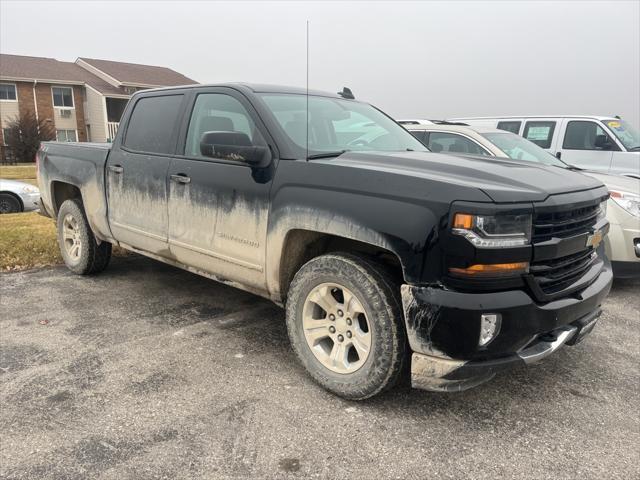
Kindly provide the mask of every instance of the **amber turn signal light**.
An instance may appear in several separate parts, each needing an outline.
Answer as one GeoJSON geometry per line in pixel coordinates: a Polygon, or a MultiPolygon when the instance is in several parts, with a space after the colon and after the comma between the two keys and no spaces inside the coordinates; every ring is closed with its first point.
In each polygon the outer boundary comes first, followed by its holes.
{"type": "Polygon", "coordinates": [[[473,226],[474,216],[469,214],[457,213],[454,217],[453,228],[456,228],[470,230],[473,226]]]}
{"type": "Polygon", "coordinates": [[[465,268],[450,267],[449,272],[456,276],[476,277],[489,276],[514,275],[528,272],[529,262],[517,262],[515,263],[489,264],[475,264],[469,267],[465,268]]]}

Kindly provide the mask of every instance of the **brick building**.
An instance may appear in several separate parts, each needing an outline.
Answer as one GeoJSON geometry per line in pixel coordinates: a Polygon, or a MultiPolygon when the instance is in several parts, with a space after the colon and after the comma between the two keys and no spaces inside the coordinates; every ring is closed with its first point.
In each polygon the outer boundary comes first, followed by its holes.
{"type": "Polygon", "coordinates": [[[0,54],[0,144],[5,145],[5,130],[10,121],[30,111],[39,119],[53,123],[58,141],[84,141],[103,142],[112,140],[116,133],[121,115],[129,98],[136,90],[166,86],[192,84],[197,83],[183,75],[168,68],[85,58],[79,58],[74,62],[63,62],[48,58],[0,54]]]}

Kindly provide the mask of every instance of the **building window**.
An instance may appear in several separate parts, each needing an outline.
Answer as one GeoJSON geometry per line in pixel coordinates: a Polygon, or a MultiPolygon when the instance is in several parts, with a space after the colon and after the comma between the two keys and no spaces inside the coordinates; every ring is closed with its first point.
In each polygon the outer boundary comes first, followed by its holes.
{"type": "Polygon", "coordinates": [[[77,137],[76,130],[57,129],[59,130],[56,130],[56,140],[59,142],[77,142],[77,137]]]}
{"type": "Polygon", "coordinates": [[[52,87],[53,99],[53,103],[54,107],[61,108],[74,108],[73,96],[73,92],[72,88],[68,87],[52,87]]]}
{"type": "Polygon", "coordinates": [[[0,100],[11,101],[17,101],[17,95],[16,88],[15,84],[10,84],[2,83],[0,86],[0,100]]]}
{"type": "Polygon", "coordinates": [[[2,129],[3,137],[3,143],[4,145],[8,145],[8,142],[9,134],[11,130],[10,128],[4,128],[2,129]]]}

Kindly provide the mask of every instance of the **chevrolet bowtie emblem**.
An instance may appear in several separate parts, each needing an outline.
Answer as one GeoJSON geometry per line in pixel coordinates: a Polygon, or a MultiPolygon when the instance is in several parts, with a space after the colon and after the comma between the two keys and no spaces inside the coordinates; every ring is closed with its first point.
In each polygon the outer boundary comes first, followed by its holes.
{"type": "Polygon", "coordinates": [[[587,247],[592,246],[595,250],[598,246],[601,242],[603,237],[602,232],[600,229],[587,237],[586,244],[587,247]]]}

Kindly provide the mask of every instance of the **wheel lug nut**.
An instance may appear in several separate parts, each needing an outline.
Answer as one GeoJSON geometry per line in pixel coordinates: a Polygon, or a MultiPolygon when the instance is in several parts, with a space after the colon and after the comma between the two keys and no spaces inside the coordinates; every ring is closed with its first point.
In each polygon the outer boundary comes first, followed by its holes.
{"type": "Polygon", "coordinates": [[[336,330],[335,327],[331,326],[330,325],[329,330],[331,333],[335,333],[336,330]]]}
{"type": "Polygon", "coordinates": [[[344,338],[342,335],[338,335],[338,341],[341,342],[345,339],[344,338]]]}
{"type": "Polygon", "coordinates": [[[332,322],[333,321],[335,320],[335,315],[331,314],[330,313],[329,318],[332,322]]]}
{"type": "Polygon", "coordinates": [[[346,321],[347,325],[351,326],[352,324],[352,320],[349,318],[348,317],[346,321]]]}
{"type": "Polygon", "coordinates": [[[343,312],[342,310],[338,310],[338,316],[342,317],[343,316],[343,312]]]}
{"type": "Polygon", "coordinates": [[[346,334],[349,339],[350,337],[351,339],[352,335],[351,331],[347,331],[346,334]]]}

